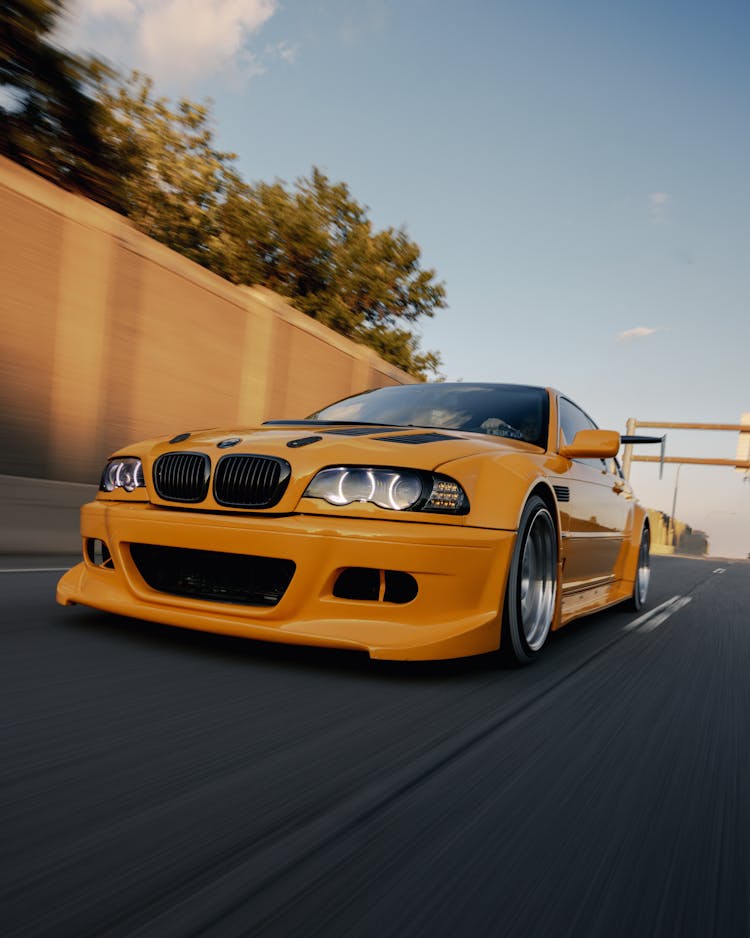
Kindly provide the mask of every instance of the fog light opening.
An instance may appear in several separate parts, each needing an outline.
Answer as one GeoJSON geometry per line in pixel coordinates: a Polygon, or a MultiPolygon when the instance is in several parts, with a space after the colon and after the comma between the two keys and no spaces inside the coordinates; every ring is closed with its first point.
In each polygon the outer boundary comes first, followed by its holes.
{"type": "Polygon", "coordinates": [[[380,592],[380,573],[379,569],[353,567],[342,570],[333,586],[333,595],[338,598],[367,601],[378,601],[380,592]]]}
{"type": "Polygon", "coordinates": [[[418,589],[418,585],[416,579],[410,574],[404,572],[385,570],[385,586],[384,601],[399,604],[404,604],[410,602],[417,597],[418,589]]]}
{"type": "Polygon", "coordinates": [[[356,567],[346,568],[339,573],[333,588],[333,594],[336,598],[374,602],[380,601],[397,604],[406,604],[416,598],[418,591],[417,581],[412,575],[405,572],[356,567]]]}
{"type": "Polygon", "coordinates": [[[114,569],[114,564],[109,550],[105,542],[99,539],[93,538],[87,540],[86,547],[88,559],[94,566],[109,569],[114,569]]]}

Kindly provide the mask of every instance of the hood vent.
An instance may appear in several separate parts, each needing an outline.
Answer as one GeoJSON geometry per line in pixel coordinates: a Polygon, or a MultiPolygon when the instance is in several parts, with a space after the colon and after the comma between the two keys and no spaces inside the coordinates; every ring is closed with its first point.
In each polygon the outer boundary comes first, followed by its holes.
{"type": "Polygon", "coordinates": [[[309,445],[322,439],[322,437],[317,435],[307,436],[288,441],[285,445],[289,448],[297,448],[309,445]]]}
{"type": "Polygon", "coordinates": [[[442,441],[456,441],[455,437],[440,433],[434,432],[428,433],[410,434],[387,436],[379,436],[375,438],[380,441],[394,442],[408,444],[419,444],[442,441]]]}
{"type": "Polygon", "coordinates": [[[328,434],[333,434],[349,436],[362,436],[374,434],[380,432],[381,428],[370,426],[363,427],[359,426],[348,427],[333,429],[321,428],[320,432],[328,434]]]}

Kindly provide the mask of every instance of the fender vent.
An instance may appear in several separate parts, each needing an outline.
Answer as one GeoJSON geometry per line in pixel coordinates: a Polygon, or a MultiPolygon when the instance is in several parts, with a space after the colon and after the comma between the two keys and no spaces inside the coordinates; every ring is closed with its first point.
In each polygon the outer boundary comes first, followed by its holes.
{"type": "Polygon", "coordinates": [[[558,502],[565,503],[570,501],[570,489],[566,486],[557,485],[553,486],[558,502]]]}

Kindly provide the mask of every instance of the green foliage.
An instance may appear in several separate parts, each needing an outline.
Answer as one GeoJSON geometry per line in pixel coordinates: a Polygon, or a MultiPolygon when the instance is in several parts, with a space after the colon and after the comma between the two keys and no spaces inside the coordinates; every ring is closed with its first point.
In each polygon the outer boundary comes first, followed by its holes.
{"type": "Polygon", "coordinates": [[[99,134],[100,106],[90,94],[91,75],[87,63],[65,52],[50,42],[50,35],[62,11],[62,3],[57,0],[5,0],[0,7],[0,87],[5,92],[6,104],[0,104],[0,152],[57,183],[115,208],[120,207],[117,177],[113,169],[112,153],[103,143],[99,134]]]}
{"type": "Polygon", "coordinates": [[[236,155],[215,149],[210,107],[182,99],[175,105],[154,95],[152,80],[136,72],[124,81],[102,67],[98,73],[98,99],[104,110],[103,135],[118,157],[125,213],[139,229],[236,284],[263,284],[288,298],[297,308],[343,334],[374,348],[386,359],[420,378],[439,371],[440,361],[436,352],[419,353],[417,336],[407,328],[446,304],[444,286],[435,280],[435,271],[420,268],[420,248],[400,229],[374,230],[366,209],[355,201],[344,183],[333,183],[317,168],[289,188],[282,182],[246,184],[235,169],[236,155]]]}
{"type": "Polygon", "coordinates": [[[420,268],[420,249],[401,228],[375,231],[364,207],[355,202],[345,183],[333,183],[316,167],[309,178],[298,179],[291,191],[279,182],[231,189],[219,212],[221,235],[210,244],[214,270],[237,283],[263,283],[291,300],[301,310],[334,329],[372,347],[387,360],[420,377],[439,370],[439,358],[435,352],[419,354],[417,336],[405,327],[445,305],[445,288],[435,280],[435,271],[420,268]]]}
{"type": "Polygon", "coordinates": [[[0,9],[0,82],[15,103],[0,109],[0,151],[57,182],[125,213],[138,229],[236,284],[261,284],[276,290],[302,311],[351,338],[372,347],[387,360],[420,378],[437,373],[441,363],[436,352],[421,353],[414,325],[445,305],[445,290],[433,270],[421,268],[421,250],[402,229],[375,230],[364,206],[355,201],[344,182],[333,183],[317,168],[290,186],[282,182],[247,184],[235,169],[236,156],[215,147],[210,106],[181,99],[176,104],[155,95],[151,79],[134,71],[126,80],[99,61],[77,59],[50,43],[49,37],[63,6],[61,0],[7,0],[0,9]]]}
{"type": "Polygon", "coordinates": [[[205,266],[213,266],[208,244],[218,236],[218,208],[229,187],[239,185],[239,179],[230,167],[236,155],[215,150],[209,120],[209,107],[182,99],[173,108],[167,99],[154,97],[152,80],[136,71],[125,81],[101,63],[93,63],[92,71],[97,83],[97,98],[102,108],[100,131],[117,158],[123,210],[139,230],[205,266]]]}

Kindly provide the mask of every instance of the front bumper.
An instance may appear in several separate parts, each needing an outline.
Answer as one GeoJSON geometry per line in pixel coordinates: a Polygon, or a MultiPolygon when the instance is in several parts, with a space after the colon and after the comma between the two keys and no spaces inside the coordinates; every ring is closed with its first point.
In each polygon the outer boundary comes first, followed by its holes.
{"type": "Polygon", "coordinates": [[[78,603],[117,614],[177,626],[270,641],[365,650],[375,659],[434,659],[467,656],[499,648],[500,616],[515,532],[413,522],[297,515],[278,517],[169,510],[150,505],[97,501],[81,508],[81,537],[105,542],[112,556],[113,570],[94,565],[88,558],[66,573],[58,584],[57,601],[63,605],[78,603]],[[242,605],[174,595],[151,588],[140,574],[129,549],[131,542],[292,560],[297,568],[281,600],[273,607],[242,605]],[[334,583],[343,568],[362,567],[402,571],[414,577],[419,588],[415,598],[405,604],[334,597],[334,583]]]}

